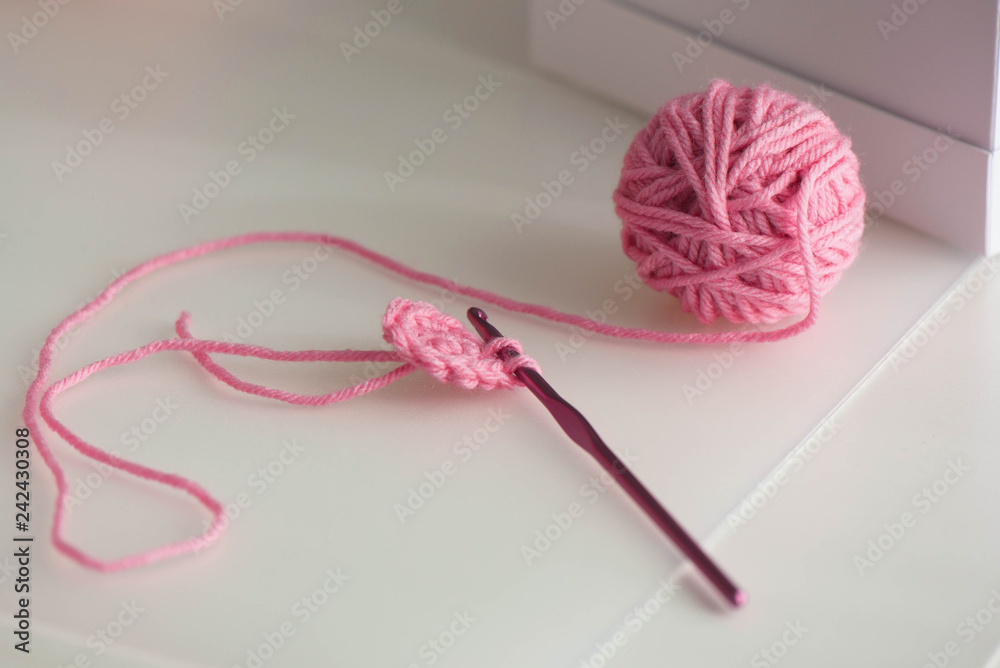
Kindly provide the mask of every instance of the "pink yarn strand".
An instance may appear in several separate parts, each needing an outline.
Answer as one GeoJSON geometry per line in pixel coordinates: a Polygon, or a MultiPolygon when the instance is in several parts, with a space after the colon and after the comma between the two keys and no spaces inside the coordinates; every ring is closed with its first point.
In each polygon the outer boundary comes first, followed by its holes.
{"type": "MultiPolygon", "coordinates": [[[[54,416],[51,405],[56,396],[100,370],[134,362],[157,352],[172,350],[190,352],[196,361],[214,377],[241,392],[298,405],[320,406],[343,401],[385,386],[415,369],[412,364],[404,363],[384,375],[326,395],[301,395],[242,381],[212,360],[209,354],[227,354],[279,361],[402,361],[394,351],[278,351],[258,346],[194,339],[189,332],[189,314],[182,314],[175,325],[179,338],[157,341],[88,365],[45,388],[58,342],[65,333],[92,317],[126,286],[155,270],[225,249],[264,243],[313,243],[336,247],[410,280],[448,290],[513,312],[527,314],[614,337],[672,343],[715,343],[733,341],[771,341],[789,336],[812,324],[815,308],[800,322],[780,330],[768,332],[730,332],[715,334],[682,334],[609,325],[543,306],[506,298],[495,293],[468,286],[414,269],[345,238],[327,234],[304,232],[266,232],[240,235],[199,244],[148,260],[123,274],[90,302],[66,318],[50,332],[39,354],[38,374],[27,391],[23,418],[47,467],[52,471],[58,488],[51,537],[56,549],[83,566],[102,571],[116,571],[195,551],[216,539],[222,527],[222,505],[200,486],[183,476],[160,472],[107,453],[83,441],[54,416]],[[49,427],[84,456],[140,478],[175,488],[193,497],[213,515],[213,523],[199,536],[114,560],[101,560],[78,549],[62,537],[68,488],[63,470],[39,428],[38,413],[49,427]]],[[[806,274],[811,277],[810,262],[806,262],[806,274]]]]}
{"type": "MultiPolygon", "coordinates": [[[[354,386],[323,395],[304,395],[266,387],[241,380],[212,360],[208,353],[200,351],[192,351],[192,355],[199,364],[212,375],[224,383],[239,391],[296,405],[321,406],[341,402],[386,386],[397,379],[414,371],[415,367],[411,364],[405,363],[378,377],[366,380],[354,386]]],[[[334,351],[315,351],[281,352],[275,359],[286,361],[329,361],[352,362],[363,361],[396,362],[402,361],[395,351],[334,351]]],[[[181,339],[192,340],[188,328],[190,321],[190,314],[184,311],[175,324],[176,332],[181,339]]]]}
{"type": "MultiPolygon", "coordinates": [[[[54,415],[51,405],[57,396],[101,370],[138,361],[157,352],[168,351],[182,351],[205,357],[212,364],[208,352],[281,361],[400,361],[392,351],[277,351],[253,345],[194,339],[187,337],[157,341],[92,363],[55,382],[42,393],[38,406],[41,417],[48,426],[83,456],[140,478],[176,489],[190,495],[212,514],[213,520],[210,526],[199,536],[110,561],[96,558],[68,543],[62,536],[68,490],[63,470],[53,454],[33,417],[24,419],[35,437],[35,443],[46,464],[54,474],[58,486],[51,536],[55,548],[82,565],[99,571],[116,571],[131,568],[200,549],[217,538],[224,525],[222,504],[196,483],[182,476],[163,472],[134,463],[95,447],[77,436],[54,415]]],[[[319,396],[297,395],[246,383],[234,378],[236,389],[296,404],[323,405],[346,400],[384,386],[413,370],[412,365],[404,364],[382,376],[334,393],[319,396]]]]}
{"type": "MultiPolygon", "coordinates": [[[[82,565],[99,570],[120,570],[195,550],[214,539],[221,521],[221,505],[201,487],[182,476],[162,473],[103,452],[80,439],[54,417],[50,405],[55,396],[99,370],[136,361],[158,351],[171,350],[190,352],[200,365],[219,380],[242,392],[299,405],[325,405],[352,398],[386,385],[415,369],[406,363],[377,378],[327,395],[309,396],[282,391],[242,381],[211,360],[210,352],[287,361],[400,361],[392,351],[276,351],[256,346],[193,339],[188,330],[189,315],[183,314],[176,324],[179,339],[158,341],[88,365],[45,389],[58,340],[68,331],[90,318],[127,285],[158,269],[225,249],[254,244],[273,243],[313,243],[336,247],[408,279],[447,290],[518,313],[527,314],[609,336],[665,343],[718,343],[734,341],[771,341],[791,336],[813,323],[819,295],[811,291],[809,313],[802,321],[775,331],[738,331],[712,334],[698,333],[675,333],[610,325],[543,306],[512,299],[417,270],[345,238],[327,234],[304,232],[262,232],[235,236],[192,246],[145,261],[118,278],[93,300],[66,318],[50,333],[39,354],[39,370],[26,395],[23,417],[47,466],[53,472],[57,485],[57,504],[52,529],[52,540],[59,550],[82,565]],[[83,455],[140,477],[181,490],[195,498],[213,514],[214,524],[201,536],[114,561],[103,561],[87,555],[62,539],[64,504],[68,493],[65,475],[38,427],[36,407],[50,427],[83,455]]],[[[802,246],[806,276],[812,282],[812,258],[806,243],[802,246]]]]}
{"type": "Polygon", "coordinates": [[[55,478],[58,493],[50,536],[57,550],[84,566],[103,571],[120,570],[195,551],[215,540],[225,526],[222,505],[198,484],[180,475],[158,471],[105,452],[79,438],[55,417],[51,404],[57,396],[100,370],[137,361],[160,351],[186,352],[213,377],[239,392],[296,405],[322,406],[344,401],[385,386],[419,368],[439,380],[470,389],[508,388],[520,384],[512,374],[517,366],[539,367],[523,353],[501,363],[495,352],[506,347],[522,353],[518,341],[500,338],[485,345],[456,319],[423,302],[395,299],[383,315],[383,335],[393,351],[316,350],[280,351],[253,345],[201,340],[190,335],[190,314],[182,313],[175,324],[177,338],[161,340],[94,362],[47,386],[59,339],[93,316],[129,284],[158,269],[230,248],[262,243],[312,243],[337,248],[402,277],[501,308],[607,336],[653,342],[704,344],[777,341],[802,332],[816,322],[820,301],[856,256],[863,228],[864,194],[850,142],[817,107],[766,86],[740,88],[718,79],[703,91],[670,99],[635,137],[627,152],[613,202],[623,225],[620,241],[627,256],[636,262],[638,277],[653,288],[675,295],[684,309],[706,324],[721,316],[735,323],[776,323],[794,316],[802,319],[772,330],[682,333],[616,326],[472,287],[415,269],[343,237],[311,232],[265,232],[245,234],[194,245],[143,262],[113,281],[104,291],[53,328],[38,355],[38,374],[27,390],[23,416],[43,460],[55,478]],[[210,512],[214,521],[198,536],[112,560],[101,560],[68,543],[63,536],[68,487],[66,475],[40,428],[39,418],[84,457],[189,495],[210,512]],[[279,361],[376,362],[399,363],[385,374],[324,395],[305,395],[256,384],[238,378],[211,357],[220,354],[279,361]]]}
{"type": "MultiPolygon", "coordinates": [[[[458,321],[426,304],[394,299],[383,320],[384,337],[395,347],[393,351],[279,351],[256,346],[199,340],[190,335],[190,316],[184,312],[175,324],[178,338],[156,342],[95,362],[46,387],[58,341],[68,332],[90,318],[127,285],[158,269],[229,248],[262,243],[311,243],[335,247],[407,279],[520,313],[612,337],[663,343],[704,344],[779,340],[798,334],[816,322],[820,300],[855,257],[862,230],[864,200],[850,143],[817,108],[764,85],[750,90],[716,80],[703,92],[671,99],[636,136],[626,155],[614,202],[623,223],[622,243],[644,283],[680,298],[682,307],[707,323],[721,316],[733,322],[769,323],[806,312],[800,320],[774,330],[681,333],[616,326],[465,285],[413,268],[343,237],[312,232],[262,232],[224,238],[168,253],[139,264],[110,284],[102,293],[53,328],[38,355],[38,374],[27,391],[23,418],[45,463],[53,473],[58,492],[51,537],[57,549],[84,566],[100,570],[120,570],[196,550],[215,539],[222,527],[222,506],[199,485],[179,475],[153,470],[101,451],[76,436],[52,414],[54,397],[100,370],[130,363],[164,350],[188,352],[211,376],[240,392],[297,405],[321,406],[343,401],[383,387],[419,367],[440,380],[469,388],[512,387],[512,367],[493,356],[498,345],[520,349],[517,341],[500,341],[485,349],[458,321]],[[212,513],[213,524],[202,535],[115,560],[99,560],[65,541],[62,534],[68,489],[64,472],[39,427],[38,416],[83,456],[188,494],[212,513]],[[396,362],[400,365],[377,377],[324,395],[304,395],[243,381],[215,361],[212,354],[227,354],[281,361],[396,362]]],[[[514,364],[538,366],[527,355],[520,355],[514,364]]]]}

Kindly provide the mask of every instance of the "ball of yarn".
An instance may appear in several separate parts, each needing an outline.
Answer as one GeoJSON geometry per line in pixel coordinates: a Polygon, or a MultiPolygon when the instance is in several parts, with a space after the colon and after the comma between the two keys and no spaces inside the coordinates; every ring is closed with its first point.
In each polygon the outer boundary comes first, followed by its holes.
{"type": "Polygon", "coordinates": [[[533,358],[523,354],[519,341],[507,338],[495,338],[485,344],[457,319],[441,312],[430,303],[397,298],[391,301],[383,317],[383,338],[393,346],[403,360],[420,368],[440,381],[457,385],[465,389],[483,389],[508,388],[520,384],[512,375],[516,369],[525,366],[539,370],[533,358]],[[496,353],[503,348],[511,349],[519,355],[502,361],[496,353]]]}
{"type": "Polygon", "coordinates": [[[635,137],[627,152],[613,202],[624,226],[620,235],[625,253],[637,263],[637,274],[646,284],[679,298],[682,308],[706,324],[721,316],[733,322],[768,323],[812,311],[856,257],[863,228],[865,194],[859,178],[859,165],[848,138],[840,133],[827,115],[811,104],[767,86],[737,87],[717,79],[704,91],[675,98],[666,103],[635,137]]]}

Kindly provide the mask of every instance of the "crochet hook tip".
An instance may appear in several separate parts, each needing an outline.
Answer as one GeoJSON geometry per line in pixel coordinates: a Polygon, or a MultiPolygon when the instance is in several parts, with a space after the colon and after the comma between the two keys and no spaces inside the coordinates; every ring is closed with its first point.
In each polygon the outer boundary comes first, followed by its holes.
{"type": "Polygon", "coordinates": [[[503,336],[488,320],[487,314],[480,307],[470,307],[467,312],[467,316],[479,336],[485,341],[495,338],[499,338],[503,336]]]}

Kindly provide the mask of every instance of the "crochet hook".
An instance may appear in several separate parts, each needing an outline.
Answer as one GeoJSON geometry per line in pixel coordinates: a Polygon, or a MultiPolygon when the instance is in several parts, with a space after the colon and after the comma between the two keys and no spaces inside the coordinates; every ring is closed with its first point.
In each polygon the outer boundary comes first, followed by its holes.
{"type": "MultiPolygon", "coordinates": [[[[584,416],[556,392],[535,369],[521,367],[512,372],[541,402],[568,436],[592,456],[619,484],[653,521],[711,582],[724,598],[735,606],[746,604],[747,598],[745,592],[737,587],[633,474],[624,463],[607,446],[584,416]]],[[[467,315],[475,330],[485,342],[504,336],[488,320],[486,313],[478,307],[468,309],[467,315]]],[[[504,347],[496,354],[506,361],[517,355],[516,351],[504,347]]]]}

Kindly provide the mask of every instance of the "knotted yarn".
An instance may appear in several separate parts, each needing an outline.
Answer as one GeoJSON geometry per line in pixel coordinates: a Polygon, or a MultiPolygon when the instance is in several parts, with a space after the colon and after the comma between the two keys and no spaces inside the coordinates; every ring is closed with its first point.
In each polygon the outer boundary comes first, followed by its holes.
{"type": "Polygon", "coordinates": [[[859,164],[848,137],[841,134],[827,115],[812,104],[765,85],[739,88],[723,80],[715,80],[703,91],[674,98],[661,107],[628,148],[613,202],[622,222],[621,239],[625,254],[637,263],[637,274],[647,285],[677,297],[683,309],[707,324],[721,316],[734,323],[774,323],[788,316],[804,314],[811,325],[820,297],[830,290],[857,255],[863,228],[865,194],[859,176],[859,164]]]}
{"type": "Polygon", "coordinates": [[[122,275],[95,299],[65,319],[49,336],[40,354],[39,374],[28,390],[23,415],[40,455],[55,477],[57,494],[50,537],[56,549],[83,566],[106,572],[127,569],[198,550],[216,540],[228,524],[223,505],[199,485],[185,477],[144,466],[97,448],[78,436],[55,416],[52,405],[57,396],[102,370],[132,363],[163,351],[189,352],[198,364],[216,378],[238,391],[295,405],[324,406],[349,400],[387,385],[419,368],[441,381],[469,389],[508,388],[523,384],[512,374],[522,366],[538,370],[538,365],[513,338],[498,337],[482,343],[454,317],[445,315],[429,303],[396,298],[389,305],[382,321],[385,340],[398,346],[391,350],[324,350],[282,351],[248,344],[197,339],[190,334],[190,314],[184,311],[174,324],[177,337],[160,340],[93,362],[45,387],[56,343],[64,332],[91,317],[125,286],[144,274],[220,247],[217,241],[150,260],[122,275]],[[194,498],[214,516],[202,535],[110,560],[94,557],[66,540],[63,531],[70,492],[64,469],[39,428],[39,418],[83,456],[100,465],[178,490],[194,498]],[[401,364],[382,375],[327,394],[305,395],[251,383],[240,379],[212,359],[212,353],[288,362],[397,362],[401,364]],[[519,353],[502,362],[497,355],[505,348],[519,353]]]}
{"type": "Polygon", "coordinates": [[[457,385],[465,389],[491,389],[512,387],[517,381],[513,374],[516,369],[527,366],[539,371],[537,363],[523,352],[519,341],[504,337],[494,338],[485,344],[454,317],[443,313],[429,303],[396,298],[390,302],[383,319],[383,337],[404,360],[422,369],[440,381],[457,385]],[[502,361],[497,353],[505,347],[519,354],[502,361]]]}

